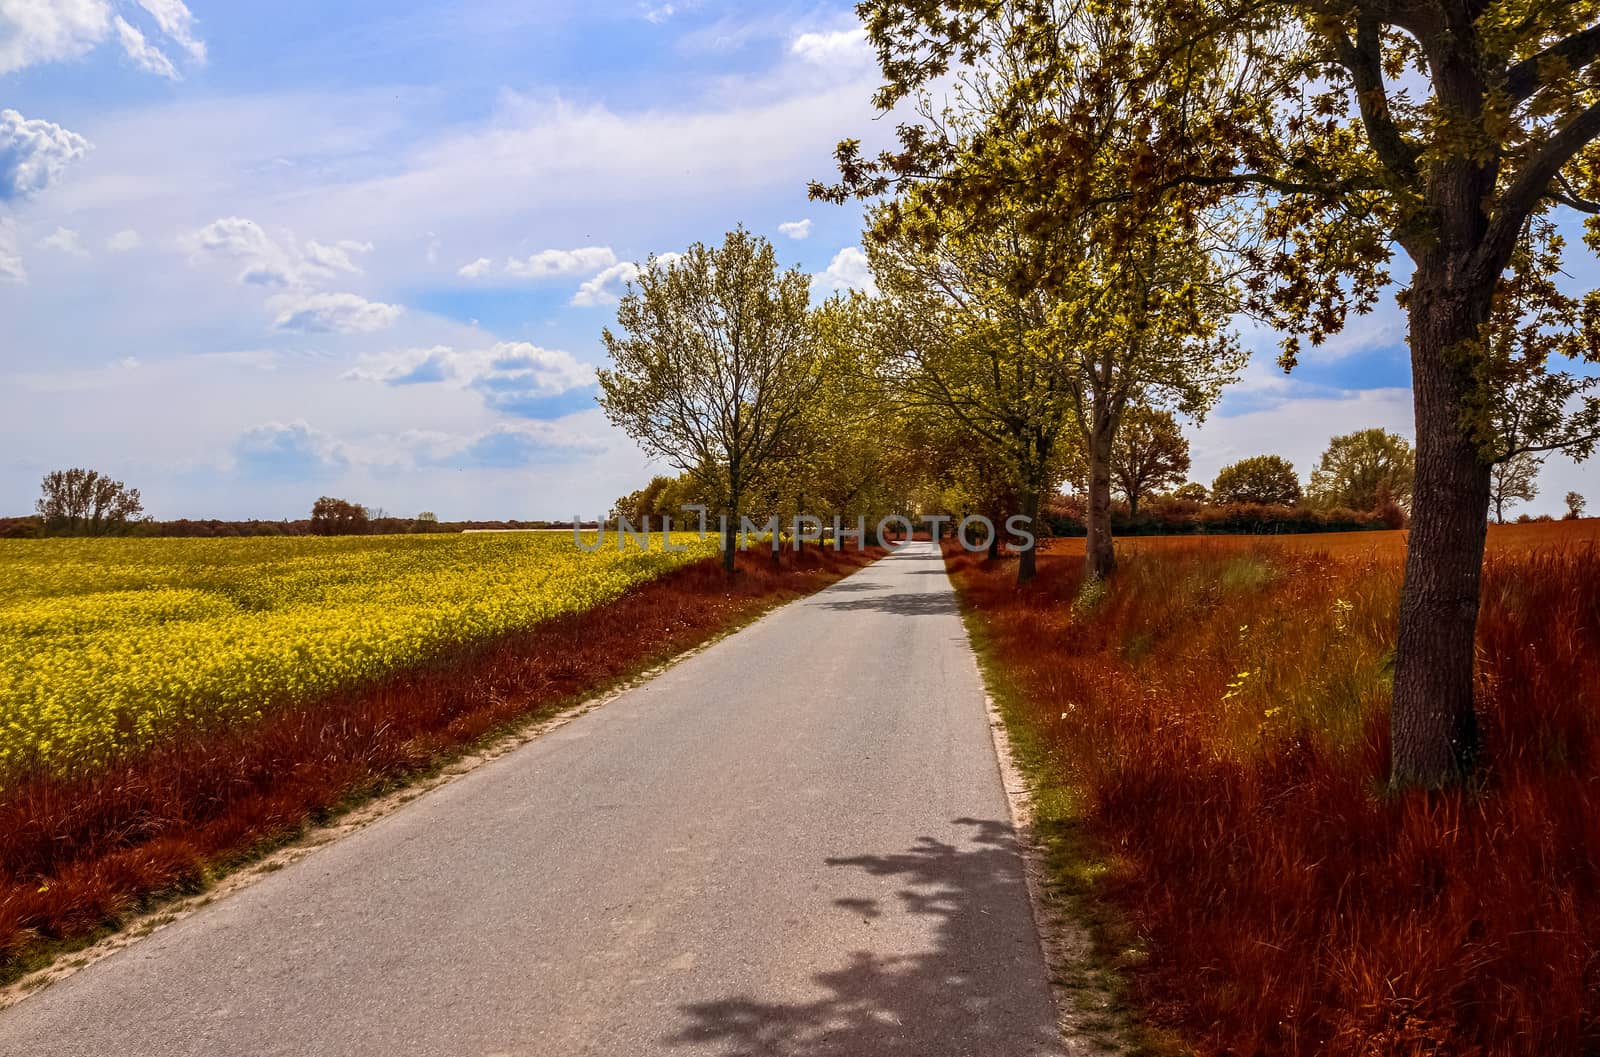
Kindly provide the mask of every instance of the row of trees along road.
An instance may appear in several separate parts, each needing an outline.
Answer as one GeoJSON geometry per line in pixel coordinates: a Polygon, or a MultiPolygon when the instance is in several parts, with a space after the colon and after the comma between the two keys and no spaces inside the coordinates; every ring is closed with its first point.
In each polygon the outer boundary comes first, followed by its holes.
{"type": "MultiPolygon", "coordinates": [[[[1560,369],[1562,355],[1597,360],[1595,300],[1551,294],[1561,246],[1552,219],[1561,212],[1600,213],[1600,101],[1595,94],[1600,32],[1593,3],[1524,4],[1506,0],[1138,0],[1102,6],[1051,0],[867,0],[858,7],[886,79],[876,101],[885,110],[911,100],[920,115],[901,124],[899,147],[870,159],[853,139],[839,145],[839,183],[812,187],[822,199],[895,197],[871,232],[882,253],[934,248],[953,231],[964,241],[1011,238],[1006,288],[1069,335],[1109,297],[1129,307],[1106,314],[1125,347],[1145,348],[1152,323],[1175,339],[1206,314],[1183,312],[1217,275],[1237,281],[1238,308],[1282,331],[1282,365],[1293,368],[1303,340],[1316,344],[1373,306],[1390,283],[1395,249],[1409,257],[1410,273],[1398,298],[1407,315],[1418,445],[1392,700],[1392,780],[1395,785],[1451,785],[1473,772],[1480,744],[1473,700],[1475,631],[1492,466],[1523,451],[1564,449],[1580,457],[1592,450],[1600,410],[1585,377],[1560,369]],[[1140,295],[1153,263],[1191,271],[1176,303],[1140,295]],[[954,100],[935,110],[934,89],[954,100]],[[1119,277],[1103,291],[1095,275],[1119,277]]],[[[1082,391],[1081,428],[1102,451],[1130,397],[1104,384],[1104,369],[1082,391]]],[[[1112,567],[1103,540],[1091,539],[1088,571],[1102,575],[1112,567]]],[[[1162,383],[1166,364],[1134,386],[1162,383]]],[[[1227,375],[1225,353],[1207,378],[1227,375]]],[[[1120,343],[1095,342],[1103,358],[1120,343]]]]}
{"type": "Polygon", "coordinates": [[[905,455],[885,432],[854,343],[844,338],[852,321],[837,300],[816,310],[810,306],[810,277],[800,269],[780,270],[771,244],[741,229],[729,233],[720,248],[696,244],[674,261],[649,260],[618,307],[618,330],[602,333],[613,367],[599,372],[600,403],[607,416],[651,453],[683,473],[679,483],[667,480],[619,503],[619,513],[676,515],[680,501],[694,500],[725,516],[724,568],[732,573],[741,517],[750,511],[873,515],[905,508],[903,477],[893,463],[905,455]]]}

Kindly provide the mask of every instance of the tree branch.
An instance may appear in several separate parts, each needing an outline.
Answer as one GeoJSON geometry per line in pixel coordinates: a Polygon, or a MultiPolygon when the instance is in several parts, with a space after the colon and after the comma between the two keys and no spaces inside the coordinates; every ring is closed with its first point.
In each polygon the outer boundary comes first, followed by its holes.
{"type": "Polygon", "coordinates": [[[1539,69],[1541,65],[1554,61],[1564,61],[1572,71],[1580,70],[1600,57],[1600,24],[1568,37],[1541,52],[1510,67],[1506,77],[1507,90],[1514,102],[1523,102],[1540,88],[1539,69]]]}
{"type": "Polygon", "coordinates": [[[1362,120],[1375,153],[1391,174],[1408,183],[1416,182],[1418,149],[1406,140],[1392,119],[1383,77],[1379,24],[1370,14],[1361,14],[1357,21],[1357,35],[1354,44],[1342,36],[1338,42],[1339,60],[1351,73],[1362,120]]]}
{"type": "Polygon", "coordinates": [[[1592,104],[1546,140],[1544,144],[1501,196],[1488,230],[1479,247],[1473,271],[1474,278],[1491,280],[1500,274],[1513,249],[1528,216],[1539,200],[1548,195],[1562,167],[1590,142],[1600,135],[1600,102],[1592,104]]]}

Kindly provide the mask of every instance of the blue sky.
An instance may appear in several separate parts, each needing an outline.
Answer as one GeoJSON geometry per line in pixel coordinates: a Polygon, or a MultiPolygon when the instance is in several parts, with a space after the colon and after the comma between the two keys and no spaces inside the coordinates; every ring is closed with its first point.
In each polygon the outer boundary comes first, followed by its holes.
{"type": "MultiPolygon", "coordinates": [[[[818,292],[861,283],[860,209],[807,202],[806,180],[830,175],[832,144],[845,135],[887,139],[868,102],[877,80],[849,3],[592,0],[382,1],[0,0],[0,513],[26,513],[47,469],[92,465],[138,486],[155,516],[301,517],[320,493],[336,494],[402,514],[430,508],[446,518],[592,516],[657,470],[594,407],[592,369],[605,358],[599,336],[635,263],[719,237],[738,223],[773,240],[785,262],[815,273],[818,292]]],[[[1207,481],[1224,462],[1268,450],[1288,454],[1305,475],[1330,435],[1372,425],[1412,432],[1400,317],[1388,304],[1283,378],[1272,364],[1272,334],[1245,335],[1261,354],[1195,437],[1195,478],[1207,481]]],[[[1556,510],[1567,487],[1600,497],[1597,470],[1552,461],[1536,509],[1556,510]]]]}

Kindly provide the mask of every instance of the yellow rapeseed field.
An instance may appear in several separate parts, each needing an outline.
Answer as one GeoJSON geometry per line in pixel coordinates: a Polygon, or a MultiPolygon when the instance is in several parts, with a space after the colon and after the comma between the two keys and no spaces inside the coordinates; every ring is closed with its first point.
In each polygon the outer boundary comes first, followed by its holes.
{"type": "Polygon", "coordinates": [[[677,536],[686,552],[664,552],[658,535],[650,548],[617,549],[614,537],[592,554],[578,549],[569,532],[333,538],[30,540],[0,541],[0,781],[24,767],[78,770],[193,726],[247,720],[280,703],[300,701],[426,660],[453,646],[483,640],[615,599],[633,586],[715,552],[716,541],[677,536]]]}

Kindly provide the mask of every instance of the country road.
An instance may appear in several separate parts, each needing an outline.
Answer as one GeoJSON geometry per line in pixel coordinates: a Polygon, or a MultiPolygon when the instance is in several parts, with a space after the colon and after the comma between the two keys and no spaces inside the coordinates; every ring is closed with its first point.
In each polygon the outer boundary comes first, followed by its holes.
{"type": "Polygon", "coordinates": [[[0,1053],[8,1057],[246,1057],[280,1055],[479,1057],[483,1055],[742,1055],[766,1057],[1043,1057],[1061,1046],[975,665],[942,564],[931,544],[915,543],[816,595],[783,608],[632,691],[0,1013],[0,1053]]]}

